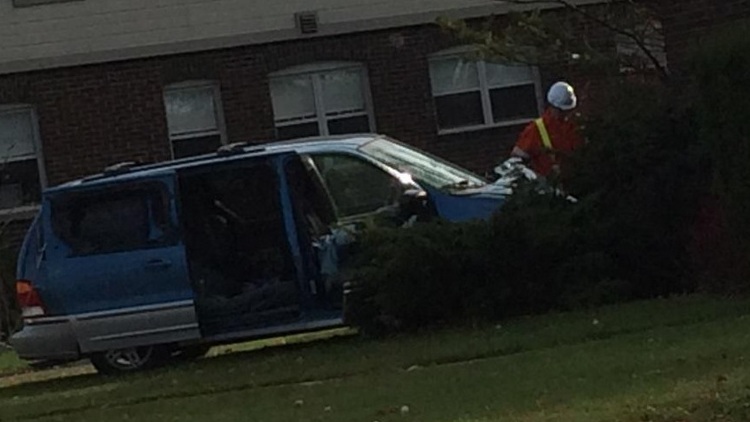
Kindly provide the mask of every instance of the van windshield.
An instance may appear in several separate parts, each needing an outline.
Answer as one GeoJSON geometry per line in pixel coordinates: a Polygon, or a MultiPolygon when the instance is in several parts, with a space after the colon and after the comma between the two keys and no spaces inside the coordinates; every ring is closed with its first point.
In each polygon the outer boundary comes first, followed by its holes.
{"type": "Polygon", "coordinates": [[[467,170],[447,162],[441,159],[416,150],[401,144],[384,139],[376,139],[359,147],[360,151],[389,166],[410,174],[414,179],[434,187],[444,189],[456,189],[480,187],[487,184],[483,179],[467,170]]]}

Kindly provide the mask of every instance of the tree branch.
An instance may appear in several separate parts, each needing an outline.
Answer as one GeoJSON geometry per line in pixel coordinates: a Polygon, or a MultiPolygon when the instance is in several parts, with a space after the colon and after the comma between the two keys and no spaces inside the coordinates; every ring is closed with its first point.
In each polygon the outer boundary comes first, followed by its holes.
{"type": "MultiPolygon", "coordinates": [[[[648,46],[642,37],[641,37],[633,31],[629,31],[614,24],[590,12],[581,6],[574,4],[569,0],[497,0],[507,3],[522,5],[545,5],[556,4],[565,8],[577,14],[586,19],[598,24],[608,30],[616,34],[624,36],[635,43],[638,48],[642,51],[659,72],[662,79],[666,81],[669,77],[669,72],[661,63],[648,46]]],[[[611,0],[605,2],[610,5],[616,3],[620,3],[623,1],[611,0]]],[[[633,8],[638,7],[630,0],[627,1],[633,8]]]]}

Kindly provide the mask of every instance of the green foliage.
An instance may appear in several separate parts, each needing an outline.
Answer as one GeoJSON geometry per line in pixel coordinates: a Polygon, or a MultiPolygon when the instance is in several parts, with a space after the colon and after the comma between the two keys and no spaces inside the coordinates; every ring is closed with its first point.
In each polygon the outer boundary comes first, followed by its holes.
{"type": "Polygon", "coordinates": [[[652,67],[665,81],[669,74],[653,47],[653,37],[661,31],[655,13],[649,6],[633,2],[609,2],[605,4],[581,6],[567,0],[553,0],[548,2],[520,0],[513,0],[508,3],[523,5],[523,12],[512,12],[500,18],[492,18],[479,23],[445,18],[438,19],[439,26],[463,43],[475,46],[480,58],[500,62],[523,63],[546,67],[569,66],[573,65],[590,75],[599,74],[617,76],[622,68],[653,73],[652,67]],[[627,54],[620,53],[612,46],[615,38],[632,47],[633,51],[627,54]],[[543,11],[540,6],[557,6],[543,11]]]}
{"type": "MultiPolygon", "coordinates": [[[[562,30],[565,26],[560,22],[558,17],[542,13],[538,10],[525,13],[510,13],[499,31],[500,22],[489,20],[480,25],[472,25],[463,20],[439,19],[438,23],[445,30],[461,41],[475,46],[482,58],[489,58],[501,62],[523,63],[537,65],[546,65],[564,63],[570,61],[572,54],[581,52],[580,38],[578,41],[571,33],[562,30]]],[[[583,54],[586,61],[593,58],[588,54],[583,54]]]]}
{"type": "Polygon", "coordinates": [[[558,198],[542,196],[528,189],[525,194],[518,193],[504,209],[502,215],[489,221],[458,224],[439,222],[419,224],[410,229],[387,229],[370,231],[362,240],[358,269],[353,277],[358,281],[356,292],[350,299],[348,319],[369,331],[386,329],[411,329],[460,320],[490,319],[568,307],[570,299],[579,295],[582,286],[598,278],[586,278],[587,273],[599,275],[597,271],[589,271],[592,265],[600,266],[596,258],[574,257],[578,260],[566,258],[573,252],[569,246],[576,231],[554,222],[556,216],[570,220],[575,218],[575,213],[564,209],[571,205],[558,198]],[[536,206],[526,207],[524,202],[537,202],[536,206]]]}
{"type": "MultiPolygon", "coordinates": [[[[597,257],[585,248],[583,241],[590,211],[587,203],[572,204],[560,196],[539,194],[528,186],[517,190],[512,198],[491,221],[492,242],[489,249],[500,265],[495,269],[496,278],[501,280],[512,290],[504,307],[511,315],[542,312],[557,308],[566,308],[590,303],[574,303],[581,300],[579,292],[599,283],[610,269],[600,266],[609,260],[605,257],[597,257]],[[594,272],[595,278],[589,277],[594,272]],[[596,271],[591,265],[597,266],[596,271]]],[[[503,317],[503,313],[488,316],[503,317]]]]}
{"type": "Polygon", "coordinates": [[[28,368],[28,364],[20,359],[11,349],[6,349],[0,344],[0,376],[4,375],[9,374],[20,372],[28,368]]]}
{"type": "MultiPolygon", "coordinates": [[[[0,409],[4,421],[30,420],[99,421],[113,420],[158,421],[236,421],[240,420],[285,421],[450,421],[479,422],[515,420],[534,421],[637,421],[646,411],[650,415],[680,406],[686,411],[718,398],[730,408],[733,394],[746,396],[750,369],[743,359],[750,344],[747,329],[748,299],[719,300],[705,297],[681,297],[529,318],[476,327],[463,327],[417,335],[399,336],[377,341],[355,336],[301,344],[302,339],[274,339],[278,346],[258,350],[258,343],[224,346],[240,352],[111,380],[95,376],[80,376],[91,372],[85,365],[13,377],[0,377],[0,409]],[[399,408],[406,404],[412,409],[408,415],[400,415],[399,408]],[[728,380],[717,390],[717,377],[728,380]],[[382,412],[395,406],[395,415],[382,412]]],[[[669,421],[712,421],[701,412],[691,416],[682,411],[669,421]]]]}
{"type": "Polygon", "coordinates": [[[674,107],[669,93],[661,85],[623,83],[612,89],[609,107],[587,120],[585,130],[589,143],[579,154],[568,188],[589,203],[590,209],[588,232],[592,250],[605,250],[618,260],[621,271],[618,278],[630,280],[638,296],[652,296],[691,288],[684,283],[689,275],[688,250],[699,199],[705,191],[710,168],[705,149],[696,139],[697,125],[691,112],[687,109],[674,107]]]}
{"type": "Polygon", "coordinates": [[[722,254],[726,257],[721,264],[724,275],[731,278],[735,289],[747,290],[747,280],[750,275],[750,262],[747,258],[750,253],[750,221],[747,217],[750,211],[750,142],[750,67],[750,39],[746,36],[750,28],[750,21],[742,21],[718,32],[694,53],[693,66],[699,105],[700,135],[705,145],[710,149],[715,171],[714,188],[720,202],[720,207],[727,229],[723,232],[722,254]]]}
{"type": "Polygon", "coordinates": [[[483,282],[489,272],[488,256],[484,250],[489,238],[485,223],[479,223],[462,225],[442,222],[415,225],[412,229],[389,228],[368,231],[362,239],[352,279],[357,280],[354,294],[350,298],[347,319],[369,330],[397,327],[404,323],[410,328],[436,322],[454,320],[456,315],[466,315],[474,292],[474,284],[483,282]]]}
{"type": "MultiPolygon", "coordinates": [[[[20,313],[15,300],[15,262],[16,264],[15,250],[0,242],[0,342],[4,341],[16,327],[20,319],[20,313]]],[[[3,232],[0,229],[0,238],[3,232]]]]}
{"type": "Polygon", "coordinates": [[[694,120],[689,112],[672,107],[667,95],[656,86],[629,83],[613,88],[611,107],[585,121],[587,144],[576,158],[574,172],[563,180],[564,187],[580,200],[573,204],[561,196],[538,193],[534,185],[522,182],[491,221],[457,225],[441,222],[421,224],[407,230],[394,228],[367,233],[362,244],[356,277],[359,287],[350,304],[352,322],[367,327],[413,329],[436,323],[504,317],[591,306],[636,298],[652,297],[692,291],[688,251],[698,200],[704,191],[708,170],[704,151],[697,139],[694,120]]]}

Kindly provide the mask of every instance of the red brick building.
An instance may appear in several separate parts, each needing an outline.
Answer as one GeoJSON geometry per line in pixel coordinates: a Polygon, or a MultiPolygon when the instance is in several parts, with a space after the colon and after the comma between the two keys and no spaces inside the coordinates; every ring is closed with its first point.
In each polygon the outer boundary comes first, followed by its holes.
{"type": "MultiPolygon", "coordinates": [[[[434,24],[436,17],[477,18],[507,13],[517,7],[497,0],[439,0],[413,2],[351,0],[271,2],[259,0],[183,1],[115,0],[5,0],[0,6],[0,153],[5,157],[0,184],[0,218],[16,220],[19,231],[36,208],[42,188],[95,172],[112,163],[131,160],[152,162],[214,150],[219,144],[239,141],[264,142],[293,137],[371,131],[387,134],[479,171],[487,170],[508,152],[520,129],[543,109],[543,92],[554,78],[576,78],[564,70],[466,61],[452,38],[434,24]]],[[[748,16],[748,0],[719,2],[694,0],[664,4],[663,20],[674,63],[681,63],[684,49],[702,29],[735,16],[748,16]]],[[[580,4],[597,3],[593,0],[578,0],[580,4]]]]}
{"type": "Polygon", "coordinates": [[[477,18],[509,12],[512,6],[492,0],[436,0],[404,5],[392,0],[375,4],[359,0],[278,5],[262,1],[169,1],[158,4],[120,0],[7,0],[0,4],[0,145],[5,162],[0,190],[0,218],[24,219],[33,214],[40,197],[40,189],[95,172],[112,163],[133,160],[149,163],[214,150],[222,143],[242,141],[264,142],[295,137],[371,131],[385,133],[483,172],[508,151],[519,129],[542,109],[545,84],[539,68],[466,61],[461,51],[451,49],[457,42],[434,24],[437,17],[477,18]]]}
{"type": "Polygon", "coordinates": [[[660,18],[663,24],[670,66],[677,74],[684,72],[692,48],[713,31],[724,25],[743,19],[750,19],[750,0],[684,0],[680,1],[658,0],[660,18]]]}

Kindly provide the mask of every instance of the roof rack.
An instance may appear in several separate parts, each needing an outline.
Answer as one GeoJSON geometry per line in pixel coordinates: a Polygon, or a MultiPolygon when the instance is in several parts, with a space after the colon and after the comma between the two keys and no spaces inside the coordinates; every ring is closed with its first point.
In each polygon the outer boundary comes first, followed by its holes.
{"type": "Polygon", "coordinates": [[[128,161],[126,162],[122,162],[114,164],[108,166],[103,170],[103,174],[109,176],[117,175],[126,173],[131,171],[135,166],[139,165],[139,163],[134,161],[128,161]]]}
{"type": "MultiPolygon", "coordinates": [[[[83,182],[89,182],[109,177],[125,174],[137,169],[139,171],[145,171],[154,170],[179,164],[185,164],[210,159],[211,154],[193,156],[171,161],[164,161],[152,163],[143,163],[136,161],[129,161],[112,164],[106,167],[101,174],[96,174],[87,176],[80,179],[83,182]]],[[[268,150],[265,146],[261,146],[247,142],[237,142],[219,147],[216,152],[216,156],[228,156],[245,153],[256,153],[268,150]]]]}
{"type": "Polygon", "coordinates": [[[229,144],[227,145],[223,145],[217,149],[217,155],[221,156],[225,156],[243,153],[248,152],[258,152],[263,151],[267,148],[263,147],[252,148],[248,150],[245,149],[253,145],[248,142],[238,142],[236,143],[229,144]]]}

